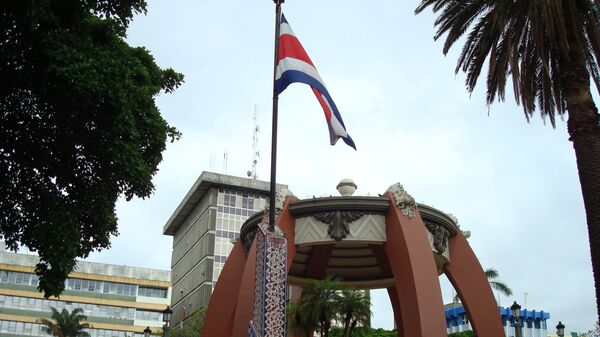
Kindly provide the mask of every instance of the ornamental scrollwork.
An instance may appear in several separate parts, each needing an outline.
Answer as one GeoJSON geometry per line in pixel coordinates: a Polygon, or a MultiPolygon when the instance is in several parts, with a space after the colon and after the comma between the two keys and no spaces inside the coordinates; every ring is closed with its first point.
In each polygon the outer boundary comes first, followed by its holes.
{"type": "Polygon", "coordinates": [[[471,234],[472,233],[468,230],[464,230],[460,229],[460,225],[458,220],[456,216],[450,213],[446,213],[454,222],[454,223],[458,229],[466,239],[470,238],[471,234]]]}
{"type": "Polygon", "coordinates": [[[359,219],[365,214],[361,212],[351,211],[343,211],[345,212],[339,211],[326,212],[315,214],[314,217],[317,220],[326,224],[328,224],[328,228],[327,232],[330,237],[331,238],[336,241],[340,241],[348,236],[346,235],[350,234],[349,223],[359,219]]]}
{"type": "Polygon", "coordinates": [[[447,247],[449,237],[450,233],[447,229],[442,226],[429,222],[425,222],[426,227],[431,234],[433,238],[433,244],[435,251],[439,254],[443,254],[447,247]]]}
{"type": "Polygon", "coordinates": [[[410,218],[415,217],[417,205],[414,198],[409,194],[406,191],[400,183],[396,183],[388,188],[389,192],[393,193],[396,203],[396,207],[406,216],[410,218]]]}

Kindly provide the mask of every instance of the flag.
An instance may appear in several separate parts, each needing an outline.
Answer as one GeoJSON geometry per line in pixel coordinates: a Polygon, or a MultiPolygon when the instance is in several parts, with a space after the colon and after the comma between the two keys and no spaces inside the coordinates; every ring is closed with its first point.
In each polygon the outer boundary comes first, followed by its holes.
{"type": "Polygon", "coordinates": [[[298,82],[309,85],[323,109],[328,126],[331,145],[334,145],[340,137],[348,145],[355,149],[355,145],[352,139],[348,134],[340,114],[336,106],[318,73],[314,65],[299,41],[294,34],[288,22],[281,13],[281,20],[279,40],[278,56],[275,77],[275,93],[278,95],[282,92],[292,83],[298,82]]]}

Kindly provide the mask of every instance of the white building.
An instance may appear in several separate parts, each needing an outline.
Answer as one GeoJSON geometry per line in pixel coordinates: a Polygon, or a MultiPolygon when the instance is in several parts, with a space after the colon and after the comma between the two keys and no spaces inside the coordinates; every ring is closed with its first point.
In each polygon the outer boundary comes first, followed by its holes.
{"type": "Polygon", "coordinates": [[[51,305],[60,311],[64,308],[70,311],[80,307],[93,328],[88,331],[92,337],[120,337],[143,336],[143,331],[147,326],[156,331],[162,330],[162,312],[170,303],[170,271],[79,261],[75,271],[71,273],[65,283],[65,290],[59,298],[45,299],[37,289],[38,278],[34,271],[39,259],[36,255],[21,254],[4,251],[4,244],[0,250],[0,336],[49,336],[40,329],[43,325],[36,323],[39,318],[49,318],[51,305]]]}

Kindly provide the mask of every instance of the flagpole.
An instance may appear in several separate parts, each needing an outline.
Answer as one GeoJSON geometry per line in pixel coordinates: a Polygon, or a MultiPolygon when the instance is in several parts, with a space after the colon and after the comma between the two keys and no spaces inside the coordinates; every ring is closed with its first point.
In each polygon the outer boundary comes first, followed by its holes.
{"type": "Polygon", "coordinates": [[[286,0],[273,0],[276,5],[275,26],[274,58],[273,83],[272,131],[271,154],[271,169],[270,184],[269,207],[269,224],[268,228],[270,232],[275,232],[275,210],[276,188],[276,168],[277,146],[277,135],[278,113],[278,95],[275,88],[276,73],[278,60],[278,56],[281,15],[281,4],[286,0]]]}

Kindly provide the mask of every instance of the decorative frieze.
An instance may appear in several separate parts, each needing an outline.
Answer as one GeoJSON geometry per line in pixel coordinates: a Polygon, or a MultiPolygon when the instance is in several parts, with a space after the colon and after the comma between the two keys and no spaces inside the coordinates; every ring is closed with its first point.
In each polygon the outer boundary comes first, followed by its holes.
{"type": "Polygon", "coordinates": [[[318,216],[307,216],[296,219],[295,234],[295,244],[310,244],[330,242],[349,241],[355,241],[380,243],[386,241],[385,216],[380,214],[347,215],[345,220],[343,213],[349,213],[341,211],[338,220],[334,220],[336,214],[324,217],[324,213],[319,213],[318,216]],[[331,225],[335,221],[336,225],[331,225]]]}
{"type": "Polygon", "coordinates": [[[328,225],[327,233],[330,237],[336,241],[340,241],[345,238],[350,234],[350,229],[348,224],[362,217],[365,214],[361,212],[347,211],[341,211],[336,211],[319,213],[314,215],[315,219],[328,225]]]}

